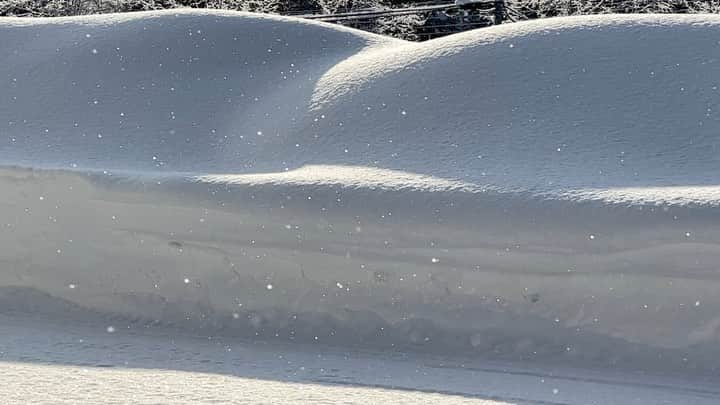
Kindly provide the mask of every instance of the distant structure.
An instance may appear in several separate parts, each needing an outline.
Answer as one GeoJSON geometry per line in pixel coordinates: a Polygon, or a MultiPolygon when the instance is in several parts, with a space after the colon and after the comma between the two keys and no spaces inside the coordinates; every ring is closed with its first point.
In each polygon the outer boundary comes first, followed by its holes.
{"type": "Polygon", "coordinates": [[[405,39],[426,40],[476,28],[499,24],[508,19],[513,20],[507,13],[505,0],[455,0],[451,2],[440,2],[424,5],[392,9],[366,9],[342,13],[326,14],[312,14],[298,15],[298,17],[341,24],[350,27],[372,31],[381,23],[386,23],[390,19],[397,19],[395,28],[402,27],[403,22],[400,17],[416,17],[416,26],[412,27],[413,35],[405,39]]]}

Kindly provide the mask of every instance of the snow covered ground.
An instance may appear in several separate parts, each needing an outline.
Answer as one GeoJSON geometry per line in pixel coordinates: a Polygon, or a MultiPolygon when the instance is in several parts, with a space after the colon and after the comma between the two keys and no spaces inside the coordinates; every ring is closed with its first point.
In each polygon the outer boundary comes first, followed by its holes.
{"type": "Polygon", "coordinates": [[[712,380],[683,380],[552,367],[531,367],[495,362],[458,361],[437,356],[384,354],[312,346],[250,343],[226,338],[206,338],[175,333],[119,328],[111,332],[92,323],[62,324],[53,319],[34,318],[30,319],[4,315],[0,317],[4,329],[0,339],[0,393],[5,403],[186,403],[294,404],[299,403],[481,404],[486,405],[527,404],[716,404],[720,399],[720,390],[712,380]]]}
{"type": "MultiPolygon", "coordinates": [[[[720,18],[713,16],[606,16],[541,20],[467,32],[424,43],[408,43],[336,26],[289,18],[231,12],[175,11],[50,19],[3,19],[0,28],[0,309],[70,321],[90,321],[102,326],[288,342],[316,347],[433,353],[473,361],[503,361],[706,380],[720,368],[719,187],[715,178],[720,162],[717,152],[720,103],[720,18]]],[[[579,401],[583,399],[496,394],[476,385],[447,388],[464,371],[452,366],[451,376],[417,383],[433,390],[475,395],[470,399],[579,401]]],[[[55,373],[78,364],[57,359],[9,356],[7,367],[19,373],[55,373]]],[[[190,368],[176,379],[205,378],[206,369],[190,368]]],[[[126,371],[92,369],[93,382],[126,371]]],[[[18,335],[53,336],[39,325],[34,332],[16,327],[18,335]]],[[[260,375],[232,375],[234,385],[260,375]]],[[[357,392],[374,389],[366,374],[357,392]]],[[[523,383],[503,374],[512,390],[523,383]]],[[[336,386],[317,386],[332,396],[336,386]]],[[[26,349],[13,343],[7,353],[26,349]]],[[[146,369],[175,369],[157,364],[146,369]]],[[[137,336],[130,345],[146,345],[137,336]]]]}

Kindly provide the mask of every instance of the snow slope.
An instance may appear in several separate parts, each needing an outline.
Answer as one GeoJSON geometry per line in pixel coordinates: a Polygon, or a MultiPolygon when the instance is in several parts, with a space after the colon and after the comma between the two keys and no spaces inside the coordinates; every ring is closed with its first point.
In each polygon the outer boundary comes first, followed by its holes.
{"type": "Polygon", "coordinates": [[[710,373],[718,368],[720,230],[717,144],[720,64],[720,18],[713,16],[610,16],[552,19],[472,31],[422,43],[406,43],[340,27],[287,18],[225,12],[173,11],[74,18],[0,20],[0,190],[0,302],[4,308],[143,325],[151,322],[210,333],[384,349],[402,349],[681,374],[710,373]]]}

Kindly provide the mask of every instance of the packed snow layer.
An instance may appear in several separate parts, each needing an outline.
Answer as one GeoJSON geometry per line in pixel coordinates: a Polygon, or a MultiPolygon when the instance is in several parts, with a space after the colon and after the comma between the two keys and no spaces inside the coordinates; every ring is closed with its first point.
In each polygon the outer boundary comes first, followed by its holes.
{"type": "Polygon", "coordinates": [[[128,324],[156,323],[215,333],[329,344],[398,348],[672,372],[709,372],[720,366],[719,339],[720,188],[715,179],[718,167],[720,18],[713,16],[611,16],[552,19],[472,31],[422,43],[408,43],[329,25],[288,18],[224,12],[174,11],[74,18],[0,20],[0,191],[0,301],[4,308],[119,319],[128,324]]]}
{"type": "Polygon", "coordinates": [[[204,337],[120,327],[111,332],[106,331],[114,324],[94,324],[0,315],[2,330],[0,337],[0,392],[4,404],[48,403],[57,404],[98,403],[171,404],[369,404],[385,403],[394,404],[558,405],[594,403],[606,405],[686,404],[701,405],[717,404],[720,399],[720,390],[713,380],[687,380],[551,367],[530,367],[503,362],[471,361],[464,359],[462,363],[436,356],[367,353],[350,350],[280,344],[252,344],[222,337],[204,337]]]}

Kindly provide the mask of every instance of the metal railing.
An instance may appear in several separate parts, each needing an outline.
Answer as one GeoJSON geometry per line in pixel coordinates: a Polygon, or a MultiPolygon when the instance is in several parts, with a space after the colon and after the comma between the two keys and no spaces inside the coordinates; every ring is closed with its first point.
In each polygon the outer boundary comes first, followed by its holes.
{"type": "Polygon", "coordinates": [[[397,8],[356,10],[348,12],[331,14],[293,13],[293,16],[303,18],[345,25],[355,28],[372,30],[373,26],[381,19],[392,17],[415,15],[423,17],[426,21],[421,25],[417,26],[415,35],[421,40],[430,39],[465,30],[499,24],[506,20],[516,21],[509,13],[504,0],[479,0],[447,2],[442,0],[435,2],[427,2],[422,5],[415,5],[411,7],[397,8]]]}

